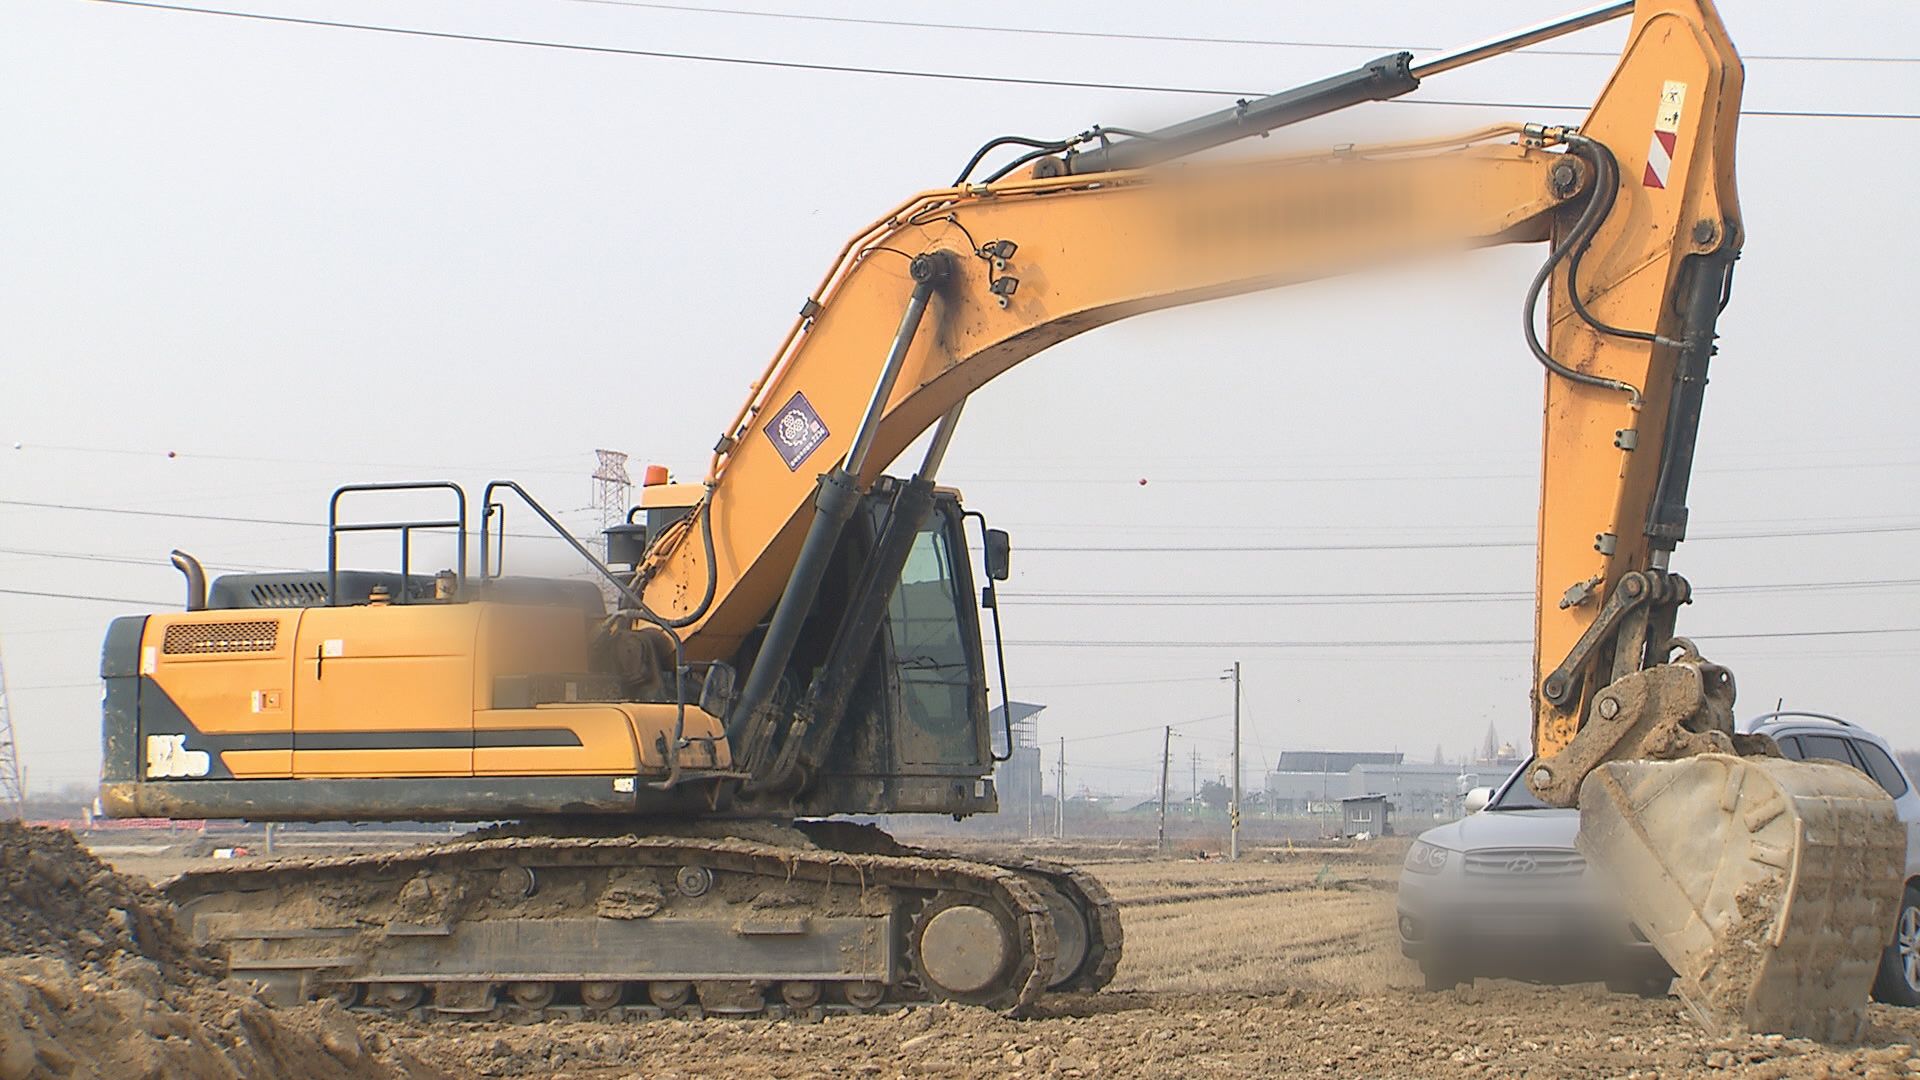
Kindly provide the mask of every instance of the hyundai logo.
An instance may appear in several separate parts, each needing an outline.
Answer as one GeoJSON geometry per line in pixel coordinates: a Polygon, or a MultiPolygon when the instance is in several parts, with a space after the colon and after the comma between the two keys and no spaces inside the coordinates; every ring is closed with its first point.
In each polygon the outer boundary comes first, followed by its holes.
{"type": "Polygon", "coordinates": [[[1514,874],[1532,874],[1538,867],[1536,860],[1530,856],[1522,856],[1510,860],[1505,867],[1507,873],[1514,874]]]}

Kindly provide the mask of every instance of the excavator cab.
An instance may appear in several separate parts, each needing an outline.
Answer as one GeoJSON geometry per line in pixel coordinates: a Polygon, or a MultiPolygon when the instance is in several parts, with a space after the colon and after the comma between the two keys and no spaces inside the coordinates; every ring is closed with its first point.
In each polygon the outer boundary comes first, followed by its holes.
{"type": "MultiPolygon", "coordinates": [[[[792,796],[792,809],[802,814],[923,812],[963,815],[997,809],[991,776],[998,755],[989,715],[982,605],[998,620],[992,583],[1006,574],[1009,544],[1003,531],[986,529],[980,514],[963,510],[958,492],[883,476],[875,482],[846,526],[770,707],[781,752],[765,754],[765,770],[753,765],[754,735],[747,734],[739,748],[746,771],[770,771],[768,779],[748,782],[746,798],[792,796]],[[967,519],[977,521],[986,587],[976,587],[967,519]]],[[[741,671],[757,660],[759,640],[748,640],[735,659],[741,671]]]]}

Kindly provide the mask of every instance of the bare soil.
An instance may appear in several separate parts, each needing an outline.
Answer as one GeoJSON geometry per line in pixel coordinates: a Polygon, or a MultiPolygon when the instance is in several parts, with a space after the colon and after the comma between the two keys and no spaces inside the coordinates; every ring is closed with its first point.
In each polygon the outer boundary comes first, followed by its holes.
{"type": "MultiPolygon", "coordinates": [[[[818,1022],[702,1020],[609,1025],[581,1021],[420,1023],[362,1016],[356,1034],[372,1059],[460,1076],[615,1078],[995,1077],[1459,1077],[1920,1076],[1920,1012],[1873,1006],[1867,1039],[1851,1048],[1769,1037],[1713,1038],[1701,1032],[1676,999],[1654,1001],[1608,994],[1598,986],[1537,987],[1496,980],[1437,995],[1419,991],[1417,971],[1398,955],[1393,929],[1393,887],[1400,848],[1387,842],[1353,848],[1261,850],[1244,862],[1145,859],[1142,846],[1104,842],[1076,852],[1022,844],[1021,854],[1042,857],[1078,856],[1122,902],[1127,952],[1113,987],[1104,993],[1050,999],[1039,1016],[1016,1020],[977,1009],[937,1006],[818,1022]]],[[[240,1071],[244,1075],[326,1075],[318,1072],[240,1071]]],[[[138,872],[138,856],[119,863],[138,872]]]]}
{"type": "Polygon", "coordinates": [[[181,933],[167,904],[144,880],[114,872],[78,844],[68,832],[0,822],[0,1020],[0,1080],[48,1077],[176,1078],[289,1077],[333,1078],[438,1075],[438,1069],[396,1050],[382,1037],[364,1038],[355,1021],[331,1002],[277,1011],[218,979],[219,961],[198,951],[181,933]]]}

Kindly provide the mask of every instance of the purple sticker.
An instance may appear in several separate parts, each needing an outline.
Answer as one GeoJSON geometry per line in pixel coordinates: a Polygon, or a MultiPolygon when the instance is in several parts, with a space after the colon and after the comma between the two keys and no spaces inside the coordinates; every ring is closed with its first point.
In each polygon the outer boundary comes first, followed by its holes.
{"type": "Polygon", "coordinates": [[[796,392],[762,429],[776,448],[791,471],[797,471],[805,461],[829,436],[828,430],[802,392],[796,392]]]}

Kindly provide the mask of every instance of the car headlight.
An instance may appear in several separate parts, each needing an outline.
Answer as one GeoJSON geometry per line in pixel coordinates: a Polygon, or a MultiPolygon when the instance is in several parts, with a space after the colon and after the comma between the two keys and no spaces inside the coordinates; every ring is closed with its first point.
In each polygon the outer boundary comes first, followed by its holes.
{"type": "Polygon", "coordinates": [[[1409,849],[1404,861],[1404,867],[1408,870],[1419,873],[1438,873],[1444,868],[1451,854],[1449,850],[1424,841],[1416,840],[1409,849]]]}

